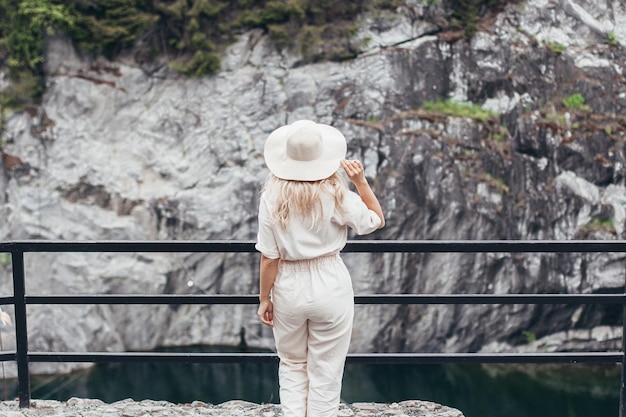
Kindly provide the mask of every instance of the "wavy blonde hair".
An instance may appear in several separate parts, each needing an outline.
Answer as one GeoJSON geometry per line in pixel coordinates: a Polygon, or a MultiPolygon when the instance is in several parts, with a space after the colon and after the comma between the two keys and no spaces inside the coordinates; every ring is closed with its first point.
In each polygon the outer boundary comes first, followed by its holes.
{"type": "Polygon", "coordinates": [[[311,231],[318,225],[323,214],[323,210],[321,197],[323,193],[330,193],[334,198],[335,207],[339,207],[342,203],[346,191],[348,187],[345,181],[338,171],[326,179],[316,181],[293,181],[280,179],[271,173],[263,188],[263,192],[267,192],[274,204],[272,212],[272,220],[285,230],[292,215],[301,217],[311,231]]]}

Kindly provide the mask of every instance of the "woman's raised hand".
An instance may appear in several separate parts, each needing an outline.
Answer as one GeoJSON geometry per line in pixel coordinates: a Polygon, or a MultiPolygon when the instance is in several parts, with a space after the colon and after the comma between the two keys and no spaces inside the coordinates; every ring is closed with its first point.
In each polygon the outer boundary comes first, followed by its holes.
{"type": "Polygon", "coordinates": [[[341,165],[348,177],[350,181],[356,185],[359,185],[367,182],[366,180],[363,166],[361,162],[357,160],[342,160],[341,165]]]}
{"type": "Polygon", "coordinates": [[[385,223],[384,215],[380,204],[366,179],[363,166],[361,162],[357,160],[342,160],[341,164],[349,179],[355,186],[361,198],[367,207],[378,215],[381,221],[379,228],[383,227],[385,223]]]}

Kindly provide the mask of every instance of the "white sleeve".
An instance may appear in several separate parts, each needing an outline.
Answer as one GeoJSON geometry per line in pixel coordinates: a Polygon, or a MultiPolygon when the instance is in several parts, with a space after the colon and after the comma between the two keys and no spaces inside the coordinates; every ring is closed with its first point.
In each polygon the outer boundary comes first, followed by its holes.
{"type": "Polygon", "coordinates": [[[352,228],[358,235],[362,235],[371,233],[378,229],[381,223],[380,217],[373,211],[369,209],[358,194],[349,190],[345,195],[342,207],[340,211],[340,224],[345,224],[352,228]]]}
{"type": "Polygon", "coordinates": [[[255,245],[255,249],[260,252],[266,257],[272,259],[276,259],[280,258],[280,254],[272,228],[271,223],[271,219],[269,209],[266,201],[262,195],[259,207],[258,220],[258,227],[257,242],[255,245]]]}

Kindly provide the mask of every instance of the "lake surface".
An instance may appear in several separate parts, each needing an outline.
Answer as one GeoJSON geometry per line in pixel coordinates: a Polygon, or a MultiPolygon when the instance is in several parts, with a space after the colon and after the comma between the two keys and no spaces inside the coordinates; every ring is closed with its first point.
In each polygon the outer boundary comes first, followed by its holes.
{"type": "MultiPolygon", "coordinates": [[[[562,365],[490,365],[372,365],[348,364],[345,371],[342,400],[349,403],[360,402],[377,402],[388,403],[411,399],[429,400],[459,409],[468,417],[618,417],[620,374],[618,366],[562,365]]],[[[97,398],[109,403],[126,398],[164,400],[176,403],[189,403],[195,400],[216,404],[237,398],[257,403],[278,403],[277,364],[125,364],[99,364],[88,370],[60,376],[34,376],[31,381],[32,398],[66,400],[72,397],[97,398]]],[[[9,398],[17,396],[16,381],[10,381],[7,386],[9,398]]]]}

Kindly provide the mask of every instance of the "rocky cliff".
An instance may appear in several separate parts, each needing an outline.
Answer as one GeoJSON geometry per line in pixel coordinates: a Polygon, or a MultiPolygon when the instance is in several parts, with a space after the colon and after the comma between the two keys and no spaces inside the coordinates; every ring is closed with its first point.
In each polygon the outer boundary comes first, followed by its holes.
{"type": "MultiPolygon", "coordinates": [[[[219,74],[199,79],[184,78],[162,66],[142,67],[129,55],[113,62],[80,55],[63,36],[50,40],[46,61],[46,89],[42,104],[8,115],[2,138],[0,177],[0,239],[135,239],[255,239],[258,192],[266,174],[262,156],[263,140],[278,126],[304,117],[335,125],[348,137],[349,156],[362,159],[389,221],[372,239],[623,239],[626,214],[625,141],[626,123],[626,5],[610,0],[527,0],[480,19],[477,33],[469,40],[447,27],[444,7],[410,0],[394,14],[364,16],[359,33],[366,46],[358,57],[349,61],[299,65],[298,55],[276,48],[261,31],[246,32],[226,51],[219,74]]],[[[580,347],[604,349],[620,345],[621,311],[604,306],[358,306],[352,351],[486,351],[515,349],[535,340],[538,348],[565,349],[580,347]]],[[[623,292],[626,275],[624,254],[345,254],[358,293],[544,293],[623,292]]],[[[258,324],[254,306],[155,306],[31,306],[29,312],[31,349],[80,351],[146,349],[164,345],[237,344],[272,347],[272,333],[258,324]]],[[[27,254],[27,293],[215,293],[254,294],[257,290],[258,256],[223,254],[43,254],[27,254]]],[[[12,292],[7,265],[0,286],[5,294],[12,292]]]]}

